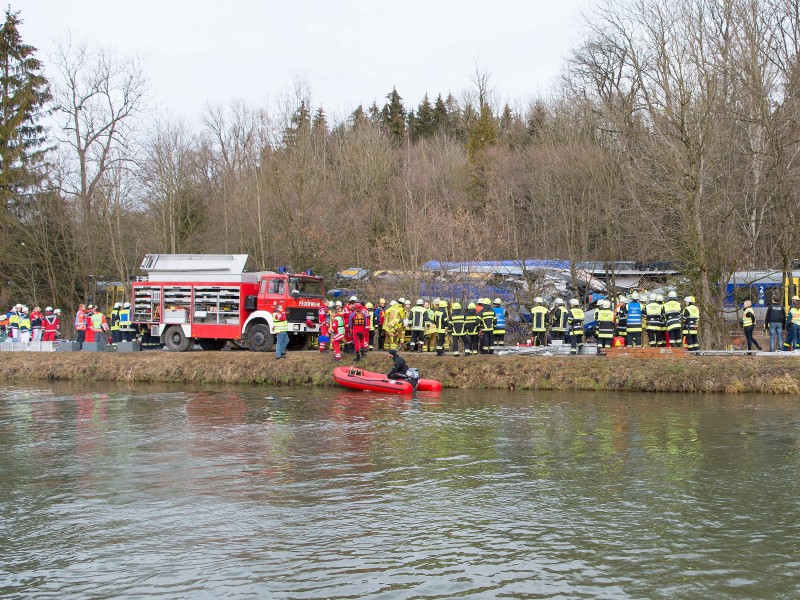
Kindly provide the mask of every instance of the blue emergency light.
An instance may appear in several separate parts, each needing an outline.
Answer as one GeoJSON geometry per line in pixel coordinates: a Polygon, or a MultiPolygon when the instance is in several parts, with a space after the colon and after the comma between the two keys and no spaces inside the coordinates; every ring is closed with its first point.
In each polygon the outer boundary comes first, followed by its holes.
{"type": "Polygon", "coordinates": [[[278,268],[278,272],[281,274],[283,274],[287,272],[287,267],[283,266],[279,266],[278,268]]]}
{"type": "Polygon", "coordinates": [[[313,269],[307,269],[305,272],[305,274],[311,276],[313,275],[312,270],[313,269]]]}

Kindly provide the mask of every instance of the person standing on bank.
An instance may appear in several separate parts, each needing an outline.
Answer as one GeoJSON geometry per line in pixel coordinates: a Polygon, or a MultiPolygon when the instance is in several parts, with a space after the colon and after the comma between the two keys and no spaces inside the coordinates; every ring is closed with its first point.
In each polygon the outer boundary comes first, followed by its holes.
{"type": "Polygon", "coordinates": [[[778,297],[773,296],[770,305],[767,309],[764,326],[765,330],[769,337],[769,352],[780,352],[783,341],[783,326],[786,321],[786,310],[779,302],[778,297]]]}
{"type": "Polygon", "coordinates": [[[752,307],[752,303],[750,300],[746,300],[743,305],[744,309],[741,322],[743,327],[745,336],[747,343],[747,349],[749,352],[754,344],[760,352],[762,349],[758,341],[754,339],[753,334],[756,323],[756,316],[752,307]]]}
{"type": "Polygon", "coordinates": [[[275,345],[276,353],[276,360],[286,357],[286,349],[289,342],[287,317],[281,304],[277,304],[273,313],[273,331],[276,336],[276,341],[275,345]]]}

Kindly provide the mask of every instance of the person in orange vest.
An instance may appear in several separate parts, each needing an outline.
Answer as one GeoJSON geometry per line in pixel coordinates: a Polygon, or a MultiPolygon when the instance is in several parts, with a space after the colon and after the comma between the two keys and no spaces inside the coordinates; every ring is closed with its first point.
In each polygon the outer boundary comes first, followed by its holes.
{"type": "Polygon", "coordinates": [[[319,352],[325,352],[329,341],[330,322],[329,324],[330,316],[330,310],[333,310],[334,303],[330,300],[327,308],[323,303],[318,310],[319,334],[318,336],[319,352]]]}
{"type": "Polygon", "coordinates": [[[86,308],[84,304],[80,304],[77,311],[74,323],[76,332],[76,340],[80,349],[85,341],[86,331],[86,308]]]}
{"type": "Polygon", "coordinates": [[[354,344],[354,349],[356,356],[355,361],[359,361],[361,358],[366,356],[366,349],[364,346],[364,339],[365,335],[368,331],[367,314],[360,302],[356,302],[349,315],[348,328],[351,331],[354,344]]]}
{"type": "Polygon", "coordinates": [[[60,322],[58,316],[53,310],[53,308],[48,306],[45,310],[45,314],[43,320],[43,327],[44,331],[43,336],[43,341],[55,341],[60,322]]]}

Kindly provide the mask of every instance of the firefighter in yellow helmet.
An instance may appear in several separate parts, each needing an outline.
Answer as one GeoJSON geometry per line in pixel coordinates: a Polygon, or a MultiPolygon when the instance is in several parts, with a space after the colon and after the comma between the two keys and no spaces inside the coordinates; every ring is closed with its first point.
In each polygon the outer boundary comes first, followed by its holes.
{"type": "Polygon", "coordinates": [[[697,351],[700,349],[698,337],[699,329],[700,312],[695,303],[695,298],[692,296],[688,296],[684,299],[685,307],[682,313],[683,325],[683,333],[686,338],[686,348],[690,351],[697,351]]]}
{"type": "Polygon", "coordinates": [[[569,315],[569,329],[571,349],[569,354],[574,355],[583,353],[584,339],[584,312],[580,307],[578,299],[572,298],[569,302],[570,306],[569,315]]]}
{"type": "Polygon", "coordinates": [[[465,324],[464,351],[465,357],[477,353],[478,349],[479,327],[479,320],[476,311],[476,303],[469,302],[465,315],[465,324]]]}
{"type": "Polygon", "coordinates": [[[442,356],[444,353],[444,346],[445,338],[448,328],[447,302],[443,300],[440,300],[437,307],[434,312],[434,322],[436,329],[437,336],[436,349],[437,356],[442,356]]]}

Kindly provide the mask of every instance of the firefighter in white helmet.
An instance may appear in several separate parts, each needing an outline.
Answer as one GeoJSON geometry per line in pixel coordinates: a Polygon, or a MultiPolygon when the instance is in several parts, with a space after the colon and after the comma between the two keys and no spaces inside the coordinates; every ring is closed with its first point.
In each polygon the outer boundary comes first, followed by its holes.
{"type": "Polygon", "coordinates": [[[569,302],[570,306],[569,315],[570,355],[583,354],[584,336],[584,312],[581,308],[578,299],[572,298],[569,302]]]}

